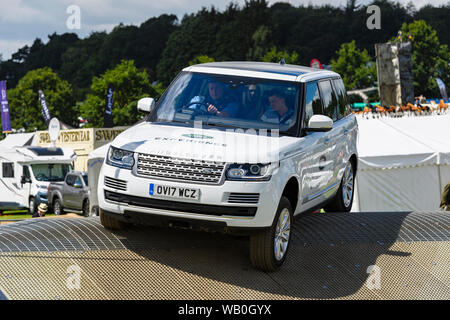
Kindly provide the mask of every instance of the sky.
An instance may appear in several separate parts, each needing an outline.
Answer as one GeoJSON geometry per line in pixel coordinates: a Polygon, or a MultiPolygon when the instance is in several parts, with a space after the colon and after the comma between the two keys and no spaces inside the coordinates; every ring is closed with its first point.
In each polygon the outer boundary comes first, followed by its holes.
{"type": "MultiPolygon", "coordinates": [[[[111,31],[113,27],[121,23],[138,25],[150,18],[164,13],[177,15],[181,19],[184,14],[196,12],[203,7],[209,7],[213,5],[220,10],[224,10],[232,0],[105,0],[0,0],[0,53],[4,61],[10,58],[12,54],[25,45],[31,45],[35,38],[40,38],[45,44],[48,40],[48,35],[56,32],[60,34],[66,32],[76,32],[80,38],[84,38],[94,31],[111,31]],[[71,18],[73,11],[67,12],[69,7],[75,5],[80,9],[80,29],[69,29],[66,22],[77,22],[71,18]]],[[[316,5],[331,4],[335,6],[344,6],[347,0],[269,0],[269,5],[278,2],[288,2],[295,6],[312,4],[316,5]]],[[[413,0],[417,9],[427,4],[437,6],[446,4],[450,0],[413,0]]],[[[358,0],[357,4],[367,4],[373,2],[370,0],[358,0]]],[[[243,4],[245,0],[234,0],[235,3],[243,4]]],[[[411,0],[397,0],[401,3],[405,4],[411,0]]]]}

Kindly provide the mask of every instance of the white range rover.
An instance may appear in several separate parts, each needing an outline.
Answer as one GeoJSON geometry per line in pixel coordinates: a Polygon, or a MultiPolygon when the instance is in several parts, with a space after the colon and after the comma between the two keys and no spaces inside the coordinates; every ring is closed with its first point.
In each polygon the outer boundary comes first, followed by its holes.
{"type": "Polygon", "coordinates": [[[152,98],[140,99],[137,109],[149,112],[145,120],[123,132],[112,142],[100,174],[98,184],[99,213],[102,226],[111,229],[120,229],[131,223],[222,231],[229,233],[250,236],[250,258],[254,267],[267,271],[276,270],[285,261],[292,235],[293,216],[323,208],[328,212],[349,212],[352,205],[357,164],[357,123],[349,108],[345,89],[339,74],[329,71],[284,64],[249,62],[223,62],[195,65],[183,69],[156,104],[152,98]]]}

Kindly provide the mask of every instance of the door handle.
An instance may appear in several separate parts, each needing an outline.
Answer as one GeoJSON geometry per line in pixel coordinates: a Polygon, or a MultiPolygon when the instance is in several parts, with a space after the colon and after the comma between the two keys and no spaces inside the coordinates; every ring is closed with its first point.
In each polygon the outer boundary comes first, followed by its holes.
{"type": "Polygon", "coordinates": [[[346,134],[350,132],[350,130],[348,129],[344,129],[343,133],[346,134]]]}
{"type": "Polygon", "coordinates": [[[329,138],[325,138],[327,139],[324,139],[323,143],[326,145],[328,145],[330,143],[330,139],[329,138]]]}

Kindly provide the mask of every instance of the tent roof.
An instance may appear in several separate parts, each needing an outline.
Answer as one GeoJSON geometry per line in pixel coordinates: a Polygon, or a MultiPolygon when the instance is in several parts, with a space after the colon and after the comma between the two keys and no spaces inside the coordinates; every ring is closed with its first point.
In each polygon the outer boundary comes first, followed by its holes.
{"type": "Polygon", "coordinates": [[[357,116],[359,129],[358,154],[362,165],[360,169],[377,168],[388,168],[414,166],[432,164],[450,164],[450,114],[445,115],[419,116],[406,116],[399,118],[382,117],[375,119],[367,119],[357,116]]]}
{"type": "Polygon", "coordinates": [[[30,145],[35,133],[18,133],[14,134],[11,134],[7,135],[4,139],[0,141],[0,147],[3,148],[7,148],[17,146],[21,146],[30,145]]]}

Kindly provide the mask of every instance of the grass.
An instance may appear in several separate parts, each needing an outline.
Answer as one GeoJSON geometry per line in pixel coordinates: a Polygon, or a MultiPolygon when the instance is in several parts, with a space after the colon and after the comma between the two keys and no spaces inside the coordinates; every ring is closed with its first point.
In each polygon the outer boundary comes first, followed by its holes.
{"type": "MultiPolygon", "coordinates": [[[[27,219],[32,218],[32,215],[28,214],[8,214],[2,213],[4,214],[0,215],[0,220],[4,220],[21,219],[27,219]]],[[[45,217],[54,216],[54,214],[46,214],[45,217]]]]}

